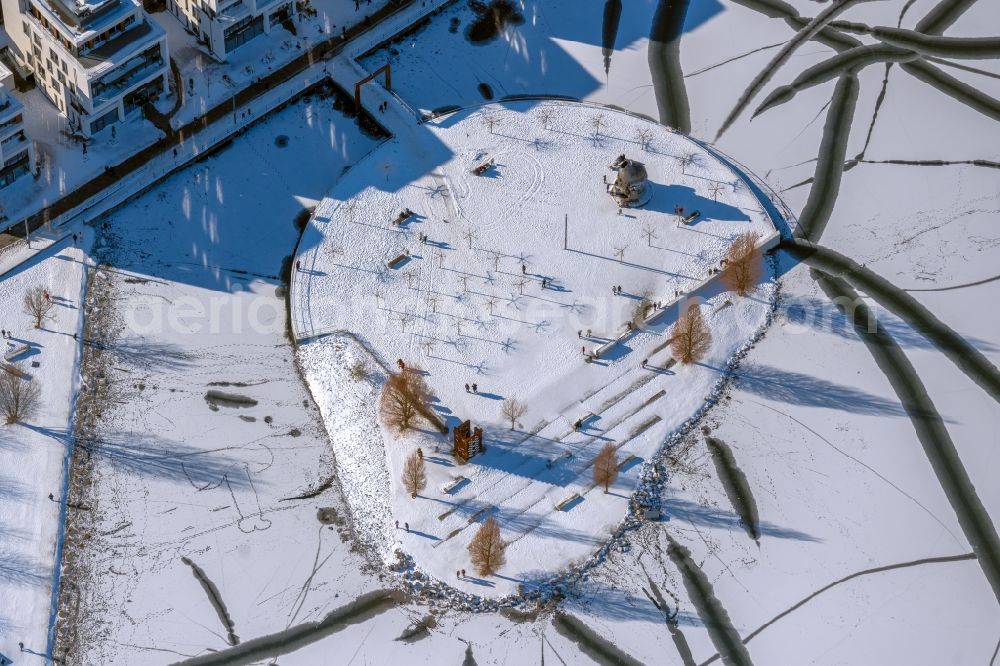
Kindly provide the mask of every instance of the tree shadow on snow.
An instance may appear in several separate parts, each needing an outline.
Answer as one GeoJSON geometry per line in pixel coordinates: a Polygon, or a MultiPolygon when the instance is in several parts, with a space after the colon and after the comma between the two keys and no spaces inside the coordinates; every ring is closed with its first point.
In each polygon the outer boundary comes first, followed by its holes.
{"type": "Polygon", "coordinates": [[[23,554],[6,550],[0,550],[0,580],[13,585],[24,587],[38,587],[46,585],[52,572],[46,570],[40,563],[23,554]]]}
{"type": "MultiPolygon", "coordinates": [[[[781,311],[789,323],[804,326],[850,340],[858,339],[853,325],[846,315],[832,302],[806,297],[793,297],[784,299],[781,311]]],[[[925,349],[936,348],[934,344],[912,328],[908,324],[891,313],[876,306],[870,306],[869,311],[875,315],[879,326],[890,335],[904,348],[925,349]]],[[[999,347],[987,341],[966,336],[966,340],[980,351],[987,352],[996,352],[999,347]]]]}
{"type": "MultiPolygon", "coordinates": [[[[77,445],[83,447],[90,455],[103,458],[107,463],[121,471],[126,471],[136,475],[183,483],[189,483],[199,489],[219,485],[225,477],[233,488],[249,485],[244,461],[238,457],[225,454],[227,450],[237,451],[237,447],[226,447],[213,450],[207,450],[190,446],[178,441],[165,439],[149,432],[106,432],[99,439],[78,441],[77,445]]],[[[259,489],[265,482],[258,478],[254,482],[259,489]]]]}
{"type": "Polygon", "coordinates": [[[809,375],[758,364],[749,364],[741,367],[736,374],[736,385],[738,389],[766,398],[784,402],[788,404],[841,410],[863,415],[906,417],[906,411],[900,403],[881,397],[858,388],[836,383],[809,375]]]}
{"type": "MultiPolygon", "coordinates": [[[[700,504],[676,497],[665,497],[662,506],[662,510],[668,520],[678,520],[701,527],[724,529],[743,532],[744,528],[739,515],[713,507],[700,504]]],[[[765,521],[759,521],[760,535],[784,539],[820,543],[822,540],[800,531],[790,528],[781,527],[765,521]]]]}

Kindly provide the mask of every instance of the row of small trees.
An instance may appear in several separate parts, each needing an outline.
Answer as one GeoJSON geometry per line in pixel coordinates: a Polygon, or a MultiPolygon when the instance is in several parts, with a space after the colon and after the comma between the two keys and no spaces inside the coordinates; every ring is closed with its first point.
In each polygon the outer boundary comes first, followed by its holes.
{"type": "MultiPolygon", "coordinates": [[[[499,523],[491,516],[482,524],[467,547],[470,555],[470,561],[479,575],[493,575],[505,562],[505,553],[506,545],[501,538],[499,523]]],[[[619,469],[615,446],[607,442],[594,459],[592,466],[594,483],[603,486],[605,494],[618,477],[619,469]]],[[[414,499],[426,486],[427,480],[425,464],[422,456],[418,450],[406,457],[403,468],[402,479],[403,485],[414,499]]]]}
{"type": "MultiPolygon", "coordinates": [[[[479,575],[491,575],[504,565],[506,544],[502,540],[498,523],[494,518],[490,516],[480,527],[467,547],[470,555],[470,561],[479,575]]],[[[402,479],[404,486],[413,498],[426,487],[427,480],[425,464],[422,455],[418,452],[413,452],[406,459],[403,466],[402,479]]]]}
{"type": "MultiPolygon", "coordinates": [[[[761,236],[753,231],[738,235],[730,246],[724,259],[721,277],[725,287],[744,297],[751,292],[763,273],[762,256],[757,244],[761,236]]],[[[699,304],[692,300],[686,304],[671,332],[671,349],[676,359],[685,364],[697,362],[705,356],[711,347],[712,339],[711,332],[701,313],[699,304]]]]}

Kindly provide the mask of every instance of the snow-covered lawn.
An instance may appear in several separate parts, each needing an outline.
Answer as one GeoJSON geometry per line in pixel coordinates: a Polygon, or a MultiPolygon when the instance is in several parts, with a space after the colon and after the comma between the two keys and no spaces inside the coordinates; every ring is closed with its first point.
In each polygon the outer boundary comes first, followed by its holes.
{"type": "Polygon", "coordinates": [[[317,413],[298,374],[285,330],[285,310],[279,277],[283,258],[292,253],[297,235],[294,218],[323,194],[334,176],[376,144],[332,108],[328,99],[313,97],[288,108],[235,141],[230,147],[169,179],[164,185],[103,219],[98,255],[108,264],[113,311],[98,313],[118,335],[105,351],[114,359],[109,379],[117,399],[106,407],[96,434],[92,504],[97,526],[82,555],[89,577],[77,577],[81,598],[73,655],[84,664],[163,663],[228,645],[227,632],[187,557],[217,588],[238,636],[247,639],[319,617],[370,588],[373,580],[356,574],[365,564],[334,528],[317,520],[318,508],[335,507],[342,520],[347,514],[336,498],[333,458],[317,413]]]}
{"type": "Polygon", "coordinates": [[[56,563],[56,544],[61,522],[59,502],[63,494],[64,464],[71,435],[74,399],[78,380],[79,334],[83,317],[82,296],[85,283],[86,254],[66,240],[18,268],[0,283],[0,319],[12,338],[2,341],[5,352],[24,345],[31,347],[18,357],[33,384],[42,386],[37,412],[20,424],[0,426],[0,606],[0,653],[12,658],[20,657],[18,645],[45,654],[52,599],[52,584],[56,563]],[[36,285],[48,290],[54,303],[53,317],[37,330],[21,302],[27,290],[36,285]]]}
{"type": "Polygon", "coordinates": [[[390,141],[347,174],[317,209],[301,243],[293,283],[293,323],[300,338],[347,331],[303,346],[303,364],[339,455],[364,456],[367,464],[345,466],[345,489],[381,546],[399,541],[421,568],[470,592],[509,593],[520,583],[532,584],[594,553],[623,517],[641,470],[672,431],[696,412],[724,371],[727,359],[766,322],[772,288],[764,284],[753,298],[739,299],[713,282],[701,287],[735,236],[749,230],[770,238],[775,231],[762,206],[734,172],[685,137],[637,117],[572,103],[550,103],[531,111],[527,102],[464,112],[424,125],[428,142],[446,146],[453,154],[444,164],[414,163],[407,146],[390,141]],[[484,428],[486,452],[460,467],[450,455],[450,442],[428,427],[403,435],[372,427],[377,389],[351,387],[349,366],[360,359],[379,384],[398,359],[422,370],[435,396],[435,408],[452,428],[467,418],[484,428]],[[695,293],[716,339],[711,352],[702,365],[671,367],[666,333],[679,312],[674,296],[695,293]],[[510,545],[501,577],[453,579],[456,568],[468,568],[465,547],[479,522],[496,516],[510,545]],[[603,185],[616,175],[607,166],[621,152],[646,163],[653,197],[643,207],[619,211],[603,185]],[[593,487],[590,462],[608,441],[615,443],[623,471],[608,495],[593,487]],[[412,501],[399,480],[404,458],[421,446],[429,467],[427,490],[412,501]],[[663,303],[662,314],[631,335],[626,325],[642,298],[663,303]],[[512,430],[500,410],[509,397],[529,407],[512,430]],[[676,205],[702,214],[694,224],[684,226],[673,212],[676,205]],[[636,140],[640,129],[653,134],[647,151],[636,140]],[[603,350],[598,361],[585,364],[583,351],[603,350]],[[494,164],[480,177],[470,171],[489,160],[494,164]],[[393,220],[405,208],[414,214],[397,226],[393,220]],[[402,255],[410,255],[392,269],[386,262],[402,255]],[[387,467],[376,450],[382,445],[388,458],[387,467]],[[391,503],[393,519],[379,504],[391,503]],[[547,130],[540,117],[551,113],[547,130]]]}

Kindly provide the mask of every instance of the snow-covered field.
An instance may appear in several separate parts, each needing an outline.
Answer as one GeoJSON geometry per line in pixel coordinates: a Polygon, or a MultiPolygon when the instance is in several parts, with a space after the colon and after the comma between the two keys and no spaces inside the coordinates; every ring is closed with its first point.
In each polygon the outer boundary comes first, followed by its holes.
{"type": "Polygon", "coordinates": [[[332,175],[375,145],[323,98],[297,103],[222,152],[189,169],[102,221],[97,253],[99,260],[110,264],[108,291],[116,306],[103,322],[118,333],[107,347],[112,359],[115,404],[107,405],[95,434],[92,508],[99,521],[85,551],[84,570],[94,577],[83,588],[72,653],[84,663],[164,663],[227,645],[227,631],[195,574],[195,566],[213,583],[233,622],[233,634],[247,638],[276,631],[343,603],[378,582],[357,573],[365,563],[335,531],[339,524],[317,521],[317,509],[331,506],[346,515],[330,488],[334,464],[315,408],[298,375],[287,339],[279,276],[283,258],[294,250],[296,215],[323,193],[332,175]]]}
{"type": "Polygon", "coordinates": [[[767,322],[773,290],[764,284],[754,298],[739,299],[708,277],[738,233],[755,232],[764,240],[777,233],[762,205],[735,172],[688,139],[644,119],[580,104],[512,104],[459,113],[424,125],[427,143],[444,146],[453,154],[444,164],[418,162],[410,145],[389,141],[345,176],[317,208],[301,243],[292,284],[292,320],[298,337],[308,339],[333,331],[348,333],[306,344],[303,365],[339,455],[357,455],[359,445],[384,449],[388,466],[373,452],[371,465],[347,466],[342,481],[358,513],[370,516],[371,540],[387,549],[397,542],[433,577],[450,580],[467,562],[466,546],[477,526],[491,515],[500,522],[510,547],[502,577],[489,581],[471,575],[453,583],[465,591],[504,595],[534,584],[572,563],[583,561],[605,542],[622,519],[644,463],[656,454],[667,435],[696,412],[724,372],[728,358],[767,322]],[[367,362],[380,384],[397,358],[422,370],[435,396],[435,407],[451,429],[467,418],[483,428],[486,453],[456,467],[448,438],[425,426],[402,435],[372,426],[374,391],[343,389],[351,360],[364,359],[366,348],[375,357],[367,362]],[[715,342],[704,364],[671,368],[667,331],[688,296],[700,299],[715,342]],[[651,198],[643,207],[620,210],[604,188],[617,174],[607,166],[620,152],[645,162],[651,198]],[[608,495],[594,489],[590,465],[599,448],[613,441],[624,470],[608,495]],[[428,489],[413,501],[399,480],[405,458],[418,448],[429,453],[428,489]],[[630,333],[627,325],[643,298],[662,305],[647,327],[630,333]],[[528,409],[512,429],[500,410],[505,398],[522,401],[528,409]],[[695,224],[681,224],[674,207],[702,212],[695,224]],[[601,350],[599,361],[585,364],[583,353],[601,350]],[[404,208],[414,214],[399,225],[393,221],[404,208]],[[405,254],[410,258],[390,269],[386,261],[405,254]],[[646,130],[652,135],[645,149],[636,137],[646,130]],[[470,171],[485,162],[494,164],[480,176],[470,171]]]}
{"type": "Polygon", "coordinates": [[[82,300],[88,260],[84,251],[65,240],[6,276],[0,286],[0,315],[11,338],[3,341],[5,354],[26,344],[31,346],[16,358],[30,377],[26,380],[39,385],[41,392],[37,410],[24,425],[4,426],[0,433],[0,600],[0,654],[11,656],[19,653],[18,642],[28,649],[45,654],[52,597],[52,581],[57,559],[56,546],[61,518],[59,500],[63,494],[64,464],[72,432],[74,396],[78,379],[79,337],[83,315],[82,300]],[[36,285],[48,290],[55,305],[50,319],[38,330],[22,305],[25,293],[36,285]]]}

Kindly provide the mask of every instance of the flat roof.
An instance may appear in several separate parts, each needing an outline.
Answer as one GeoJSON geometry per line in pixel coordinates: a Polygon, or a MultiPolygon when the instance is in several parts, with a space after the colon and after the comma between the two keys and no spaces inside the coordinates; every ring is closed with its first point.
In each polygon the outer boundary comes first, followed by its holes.
{"type": "Polygon", "coordinates": [[[79,62],[87,69],[94,69],[106,64],[114,64],[123,60],[139,49],[137,47],[143,42],[151,42],[164,33],[163,29],[147,21],[143,21],[86,54],[78,57],[79,62]],[[146,38],[153,34],[153,39],[146,38]]]}
{"type": "Polygon", "coordinates": [[[34,0],[36,6],[51,20],[57,21],[69,35],[70,39],[78,44],[117,22],[140,6],[138,0],[108,0],[93,4],[82,3],[78,5],[68,0],[34,0]]]}

